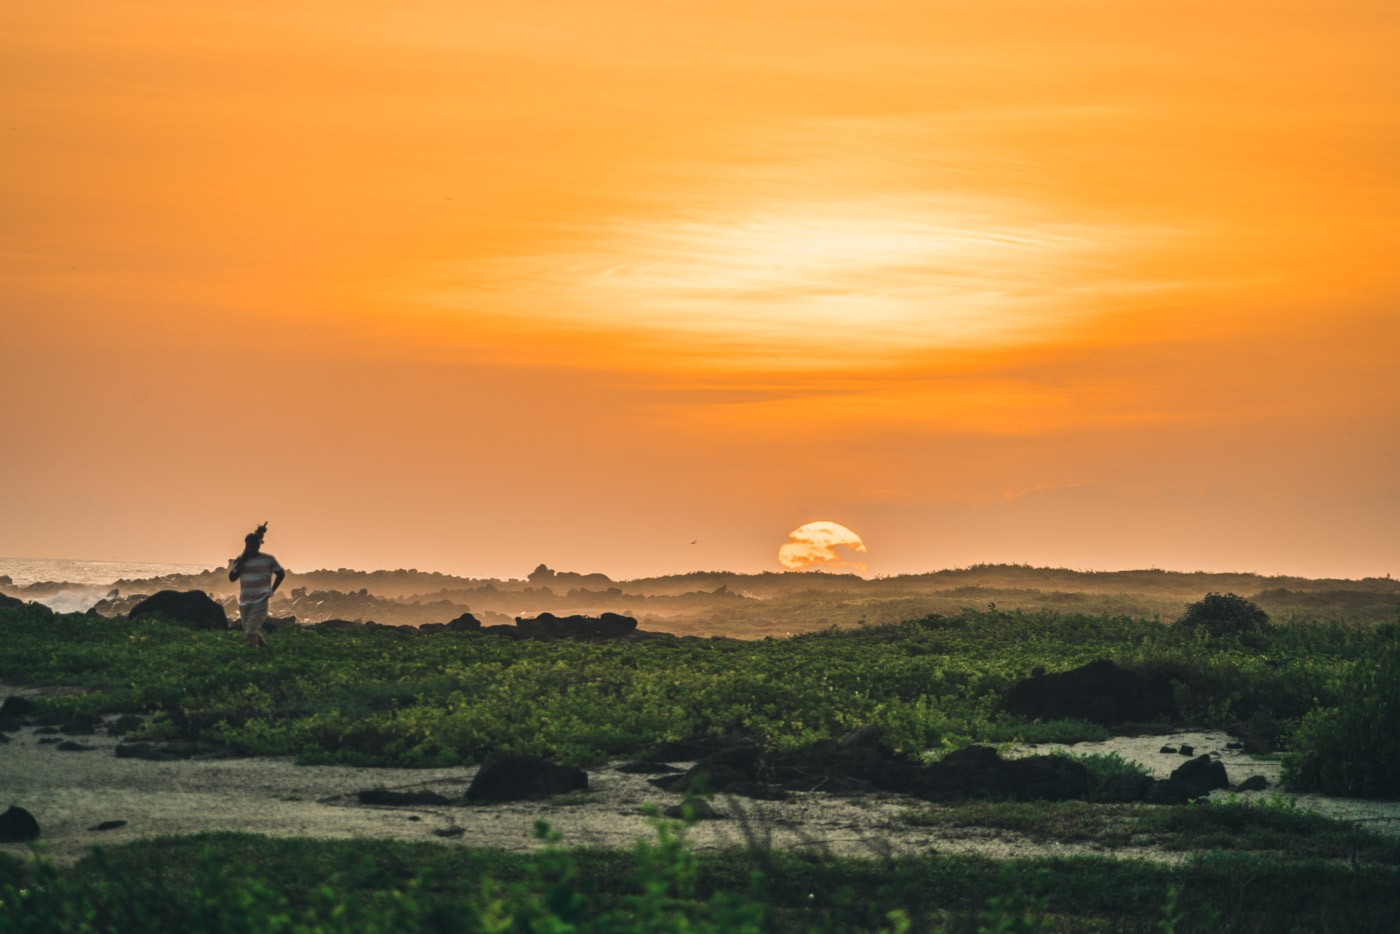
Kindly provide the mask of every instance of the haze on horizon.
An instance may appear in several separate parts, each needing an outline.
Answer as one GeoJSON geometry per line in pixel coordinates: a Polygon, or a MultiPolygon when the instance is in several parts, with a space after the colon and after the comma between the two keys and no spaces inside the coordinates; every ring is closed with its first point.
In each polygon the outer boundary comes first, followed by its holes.
{"type": "Polygon", "coordinates": [[[1077,568],[1219,570],[1354,577],[1400,572],[1400,398],[1394,373],[1400,338],[1400,8],[1393,4],[1028,2],[751,4],[682,2],[299,4],[52,1],[1,10],[0,287],[6,432],[0,554],[221,564],[258,520],[271,519],[268,547],[291,568],[403,568],[516,578],[537,564],[626,578],[699,569],[775,570],[788,531],[819,520],[858,532],[870,575],[1002,562],[1077,568]]]}

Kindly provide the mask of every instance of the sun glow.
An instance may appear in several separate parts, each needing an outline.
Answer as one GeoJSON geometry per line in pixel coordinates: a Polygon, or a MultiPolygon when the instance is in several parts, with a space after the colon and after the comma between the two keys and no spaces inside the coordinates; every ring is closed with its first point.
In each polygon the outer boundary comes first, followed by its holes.
{"type": "MultiPolygon", "coordinates": [[[[568,251],[475,263],[452,271],[428,293],[433,304],[467,310],[475,321],[499,313],[515,329],[525,320],[546,327],[563,326],[649,336],[653,341],[682,344],[736,362],[761,357],[803,367],[881,360],[934,348],[998,345],[1042,338],[1059,324],[1081,320],[1094,309],[1082,286],[1087,272],[1110,270],[1117,256],[1156,235],[1142,229],[1105,228],[1041,218],[1033,206],[915,194],[846,202],[786,203],[697,220],[621,221],[589,232],[583,243],[568,251]]],[[[1092,276],[1099,294],[1142,288],[1143,283],[1103,274],[1092,276]]]]}
{"type": "Polygon", "coordinates": [[[778,549],[778,561],[788,570],[812,569],[851,570],[863,574],[867,567],[864,563],[849,560],[839,549],[847,550],[851,553],[865,554],[868,550],[861,538],[853,531],[845,526],[831,521],[815,521],[803,525],[789,533],[789,540],[778,549]]]}

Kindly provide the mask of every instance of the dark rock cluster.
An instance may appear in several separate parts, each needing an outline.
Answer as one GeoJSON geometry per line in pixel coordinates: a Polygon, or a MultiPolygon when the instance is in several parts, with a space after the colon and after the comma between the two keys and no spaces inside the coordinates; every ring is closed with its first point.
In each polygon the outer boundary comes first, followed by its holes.
{"type": "Polygon", "coordinates": [[[1004,696],[1004,707],[1011,713],[1040,720],[1077,719],[1105,725],[1134,721],[1149,721],[1172,717],[1176,711],[1170,679],[1164,672],[1138,672],[1123,668],[1108,660],[1101,660],[1058,674],[1038,674],[1014,684],[1004,696]]]}
{"type": "MultiPolygon", "coordinates": [[[[1092,775],[1084,765],[1066,757],[1052,755],[1005,759],[990,747],[974,745],[953,752],[928,765],[888,749],[877,730],[866,728],[839,741],[826,740],[793,750],[770,750],[748,739],[711,749],[690,768],[651,779],[651,784],[668,791],[683,793],[719,792],[763,799],[780,799],[795,791],[822,791],[845,794],[879,791],[905,794],[936,802],[978,799],[1033,801],[1089,800],[1092,775]]],[[[1223,766],[1206,755],[1187,762],[1165,781],[1139,775],[1116,776],[1094,791],[1095,800],[1119,802],[1183,803],[1228,785],[1223,766]]],[[[703,748],[702,742],[693,741],[658,750],[665,759],[672,753],[690,754],[703,748]]],[[[644,771],[650,763],[636,763],[620,767],[624,771],[644,771]]],[[[678,754],[673,761],[686,761],[678,754]]]]}
{"type": "Polygon", "coordinates": [[[468,802],[503,802],[546,798],[588,789],[588,777],[585,771],[576,767],[560,765],[529,755],[503,755],[491,759],[482,765],[466,792],[468,802]]]}

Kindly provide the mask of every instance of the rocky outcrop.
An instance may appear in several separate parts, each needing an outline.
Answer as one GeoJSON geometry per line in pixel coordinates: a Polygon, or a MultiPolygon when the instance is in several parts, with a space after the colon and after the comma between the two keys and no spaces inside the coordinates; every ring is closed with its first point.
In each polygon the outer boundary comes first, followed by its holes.
{"type": "Polygon", "coordinates": [[[41,833],[39,824],[32,814],[20,806],[10,806],[0,817],[0,843],[27,842],[40,838],[41,833]]]}
{"type": "Polygon", "coordinates": [[[466,800],[473,802],[501,802],[547,798],[588,788],[588,775],[582,769],[552,763],[538,757],[527,755],[505,755],[488,760],[480,769],[466,792],[466,800]]]}
{"type": "Polygon", "coordinates": [[[1170,679],[1162,672],[1139,672],[1122,668],[1109,660],[1100,660],[1062,673],[1032,676],[1013,685],[1004,696],[1004,706],[1007,711],[1017,715],[1041,720],[1076,719],[1107,725],[1133,721],[1148,721],[1169,717],[1176,712],[1170,679]]]}
{"type": "Polygon", "coordinates": [[[1171,773],[1170,780],[1179,782],[1198,796],[1207,794],[1211,790],[1229,788],[1229,782],[1224,765],[1208,755],[1202,755],[1189,760],[1171,773]]]}
{"type": "MultiPolygon", "coordinates": [[[[765,799],[783,798],[790,792],[820,791],[841,794],[881,791],[905,794],[936,802],[976,799],[1035,801],[1091,800],[1113,802],[1185,803],[1209,792],[1223,777],[1223,765],[1202,756],[1214,769],[1186,763],[1171,780],[1156,781],[1145,775],[1126,773],[1112,777],[1094,789],[1088,767],[1072,759],[1053,755],[1006,759],[990,747],[973,745],[950,753],[937,762],[924,764],[887,748],[879,731],[868,727],[839,741],[826,740],[793,750],[768,750],[750,741],[740,741],[708,753],[687,770],[649,780],[663,790],[685,794],[718,792],[765,799]]],[[[686,746],[675,751],[694,752],[696,746],[686,746]]]]}
{"type": "Polygon", "coordinates": [[[637,622],[635,618],[605,611],[601,616],[593,617],[578,615],[558,617],[550,613],[543,613],[533,618],[516,617],[516,624],[522,635],[528,638],[547,640],[568,639],[582,641],[605,641],[625,639],[636,632],[637,622]]]}
{"type": "Polygon", "coordinates": [[[20,599],[3,594],[0,594],[0,610],[12,609],[17,610],[27,609],[40,611],[44,615],[52,615],[53,611],[47,606],[41,603],[33,602],[27,602],[20,599]]]}
{"type": "Polygon", "coordinates": [[[226,630],[230,623],[223,607],[202,591],[183,591],[165,590],[157,593],[136,605],[129,614],[129,619],[136,620],[158,616],[201,630],[226,630]]]}

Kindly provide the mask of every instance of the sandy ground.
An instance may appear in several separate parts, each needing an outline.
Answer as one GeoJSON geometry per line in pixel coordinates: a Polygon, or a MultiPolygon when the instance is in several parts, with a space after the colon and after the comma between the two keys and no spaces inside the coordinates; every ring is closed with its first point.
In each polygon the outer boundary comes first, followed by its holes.
{"type": "MultiPolygon", "coordinates": [[[[461,798],[475,773],[474,767],[419,770],[297,765],[287,758],[214,759],[161,762],[115,758],[116,739],[108,736],[59,737],[93,747],[90,751],[60,751],[26,727],[0,748],[0,809],[16,803],[33,813],[41,826],[43,849],[60,864],[72,863],[98,844],[107,846],[155,836],[215,831],[241,831],[272,836],[410,840],[522,850],[537,846],[530,833],[535,818],[545,818],[572,845],[626,847],[653,833],[642,808],[649,803],[667,807],[680,799],[647,784],[647,776],[619,773],[608,767],[590,770],[590,792],[553,802],[399,808],[361,806],[355,794],[363,789],[432,790],[455,800],[461,798]],[[98,823],[124,819],[123,827],[99,832],[98,823]],[[433,832],[459,829],[461,835],[443,838],[433,832]]],[[[1172,861],[1185,855],[1140,846],[1111,850],[1090,845],[1045,843],[998,831],[909,827],[900,818],[901,812],[925,803],[898,795],[830,796],[812,792],[779,803],[720,797],[715,808],[727,819],[701,822],[688,832],[698,849],[757,845],[865,856],[929,851],[976,854],[995,858],[1097,854],[1172,861]]],[[[1193,732],[1166,737],[1124,738],[1073,747],[1076,753],[1115,751],[1165,778],[1185,757],[1158,753],[1162,744],[1191,743],[1199,753],[1219,751],[1233,783],[1257,773],[1277,784],[1278,762],[1259,762],[1224,748],[1230,738],[1221,733],[1193,732]]],[[[1360,802],[1300,795],[1297,806],[1385,832],[1400,832],[1400,802],[1360,802]]],[[[28,844],[0,844],[0,852],[29,855],[28,844]]],[[[1270,796],[1271,791],[1241,797],[1270,796]]]]}

